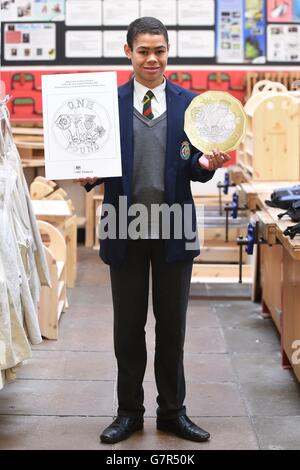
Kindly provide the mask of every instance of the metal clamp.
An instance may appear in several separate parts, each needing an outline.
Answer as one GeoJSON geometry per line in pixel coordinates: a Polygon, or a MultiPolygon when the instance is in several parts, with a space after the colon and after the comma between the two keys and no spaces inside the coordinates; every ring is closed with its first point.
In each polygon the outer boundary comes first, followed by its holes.
{"type": "Polygon", "coordinates": [[[223,212],[222,209],[222,191],[221,191],[223,188],[223,192],[226,196],[228,193],[229,187],[232,187],[237,185],[234,183],[230,183],[230,176],[228,172],[226,172],[224,176],[224,181],[223,183],[219,182],[217,183],[217,187],[219,191],[219,213],[221,216],[223,212]]]}
{"type": "Polygon", "coordinates": [[[246,237],[240,236],[237,239],[237,244],[239,247],[239,283],[242,283],[242,262],[243,250],[243,246],[246,246],[246,250],[247,254],[251,255],[253,254],[254,244],[257,243],[257,233],[256,226],[250,223],[249,222],[247,229],[247,233],[246,237]]]}
{"type": "Polygon", "coordinates": [[[289,236],[293,240],[296,234],[300,234],[300,223],[297,223],[297,224],[290,226],[287,227],[283,232],[284,235],[289,236]]]}
{"type": "Polygon", "coordinates": [[[240,207],[238,206],[239,200],[238,194],[239,193],[235,192],[232,197],[232,204],[225,204],[224,208],[226,216],[225,219],[225,242],[228,242],[229,222],[229,211],[233,211],[231,213],[231,218],[236,219],[239,211],[243,211],[248,210],[248,206],[244,205],[240,207]]]}

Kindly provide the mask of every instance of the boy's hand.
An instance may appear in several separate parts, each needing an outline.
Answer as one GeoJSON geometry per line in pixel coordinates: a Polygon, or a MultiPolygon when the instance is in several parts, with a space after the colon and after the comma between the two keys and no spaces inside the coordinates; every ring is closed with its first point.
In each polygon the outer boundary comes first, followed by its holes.
{"type": "Polygon", "coordinates": [[[215,170],[222,167],[224,164],[230,160],[230,156],[228,154],[217,149],[212,150],[212,155],[208,154],[202,155],[198,160],[199,165],[203,168],[209,170],[215,170]]]}
{"type": "Polygon", "coordinates": [[[93,184],[100,178],[98,177],[88,177],[86,178],[80,178],[73,181],[77,183],[78,183],[82,186],[85,186],[87,184],[93,184]]]}

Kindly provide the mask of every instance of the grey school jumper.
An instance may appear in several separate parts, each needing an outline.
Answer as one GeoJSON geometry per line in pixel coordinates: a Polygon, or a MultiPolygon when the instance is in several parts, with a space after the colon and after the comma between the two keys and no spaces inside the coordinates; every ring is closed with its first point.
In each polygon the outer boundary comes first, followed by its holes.
{"type": "Polygon", "coordinates": [[[166,112],[157,118],[150,120],[145,117],[134,108],[134,154],[133,175],[132,198],[132,203],[139,203],[145,205],[148,211],[149,218],[148,233],[141,233],[141,238],[159,238],[159,227],[153,223],[151,228],[150,213],[151,215],[151,204],[162,204],[164,201],[164,176],[167,134],[167,114],[166,112]]]}

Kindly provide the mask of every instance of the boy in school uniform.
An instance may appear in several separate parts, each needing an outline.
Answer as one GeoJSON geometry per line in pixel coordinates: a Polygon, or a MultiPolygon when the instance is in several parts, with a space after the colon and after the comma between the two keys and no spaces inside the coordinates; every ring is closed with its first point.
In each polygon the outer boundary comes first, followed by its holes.
{"type": "Polygon", "coordinates": [[[124,50],[134,69],[134,78],[119,88],[119,105],[122,165],[122,178],[87,178],[79,180],[87,191],[104,182],[104,204],[110,204],[115,208],[118,221],[119,211],[125,211],[118,198],[126,196],[127,210],[141,203],[150,215],[153,205],[165,205],[169,208],[189,206],[188,216],[179,222],[179,226],[190,228],[179,239],[172,228],[165,237],[163,227],[149,216],[138,238],[129,232],[127,238],[119,237],[115,238],[103,237],[100,244],[100,256],[110,267],[114,314],[114,345],[118,368],[117,388],[118,400],[117,418],[100,435],[101,442],[112,444],[127,438],[134,432],[143,428],[144,400],[143,381],[147,358],[145,338],[145,325],[147,319],[150,273],[152,278],[152,290],[153,310],[156,322],[155,365],[155,376],[158,393],[157,402],[157,429],[175,434],[179,437],[197,442],[209,440],[210,434],[195,424],[188,418],[184,404],[185,394],[185,382],[183,360],[187,305],[193,260],[199,253],[196,234],[192,245],[190,235],[197,232],[195,210],[190,187],[190,181],[208,182],[213,176],[214,171],[230,159],[228,155],[217,150],[205,156],[191,145],[184,131],[184,112],[196,94],[173,84],[164,77],[169,51],[168,33],[164,25],[157,19],[145,16],[134,21],[129,25],[124,50]]]}

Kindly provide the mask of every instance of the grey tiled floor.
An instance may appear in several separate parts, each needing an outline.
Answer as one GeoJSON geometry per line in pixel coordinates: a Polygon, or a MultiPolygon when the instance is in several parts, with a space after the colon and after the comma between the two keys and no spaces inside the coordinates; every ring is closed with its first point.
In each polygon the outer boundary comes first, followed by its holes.
{"type": "MultiPolygon", "coordinates": [[[[247,299],[248,289],[238,286],[192,286],[188,314],[185,354],[185,366],[187,385],[186,402],[188,413],[196,423],[210,431],[212,437],[209,442],[199,444],[179,439],[174,436],[158,432],[155,427],[156,391],[153,370],[154,342],[154,319],[150,308],[147,327],[148,361],[144,384],[146,413],[145,429],[111,448],[118,449],[163,449],[167,450],[244,449],[300,449],[300,388],[291,371],[281,369],[279,339],[271,320],[260,318],[260,307],[247,299]]],[[[45,341],[34,349],[33,358],[19,369],[17,382],[7,385],[0,393],[0,449],[111,449],[98,441],[99,432],[111,422],[116,409],[115,379],[116,373],[112,339],[112,306],[108,270],[100,261],[96,252],[80,246],[77,287],[69,292],[69,309],[61,319],[58,341],[45,341]]]]}

